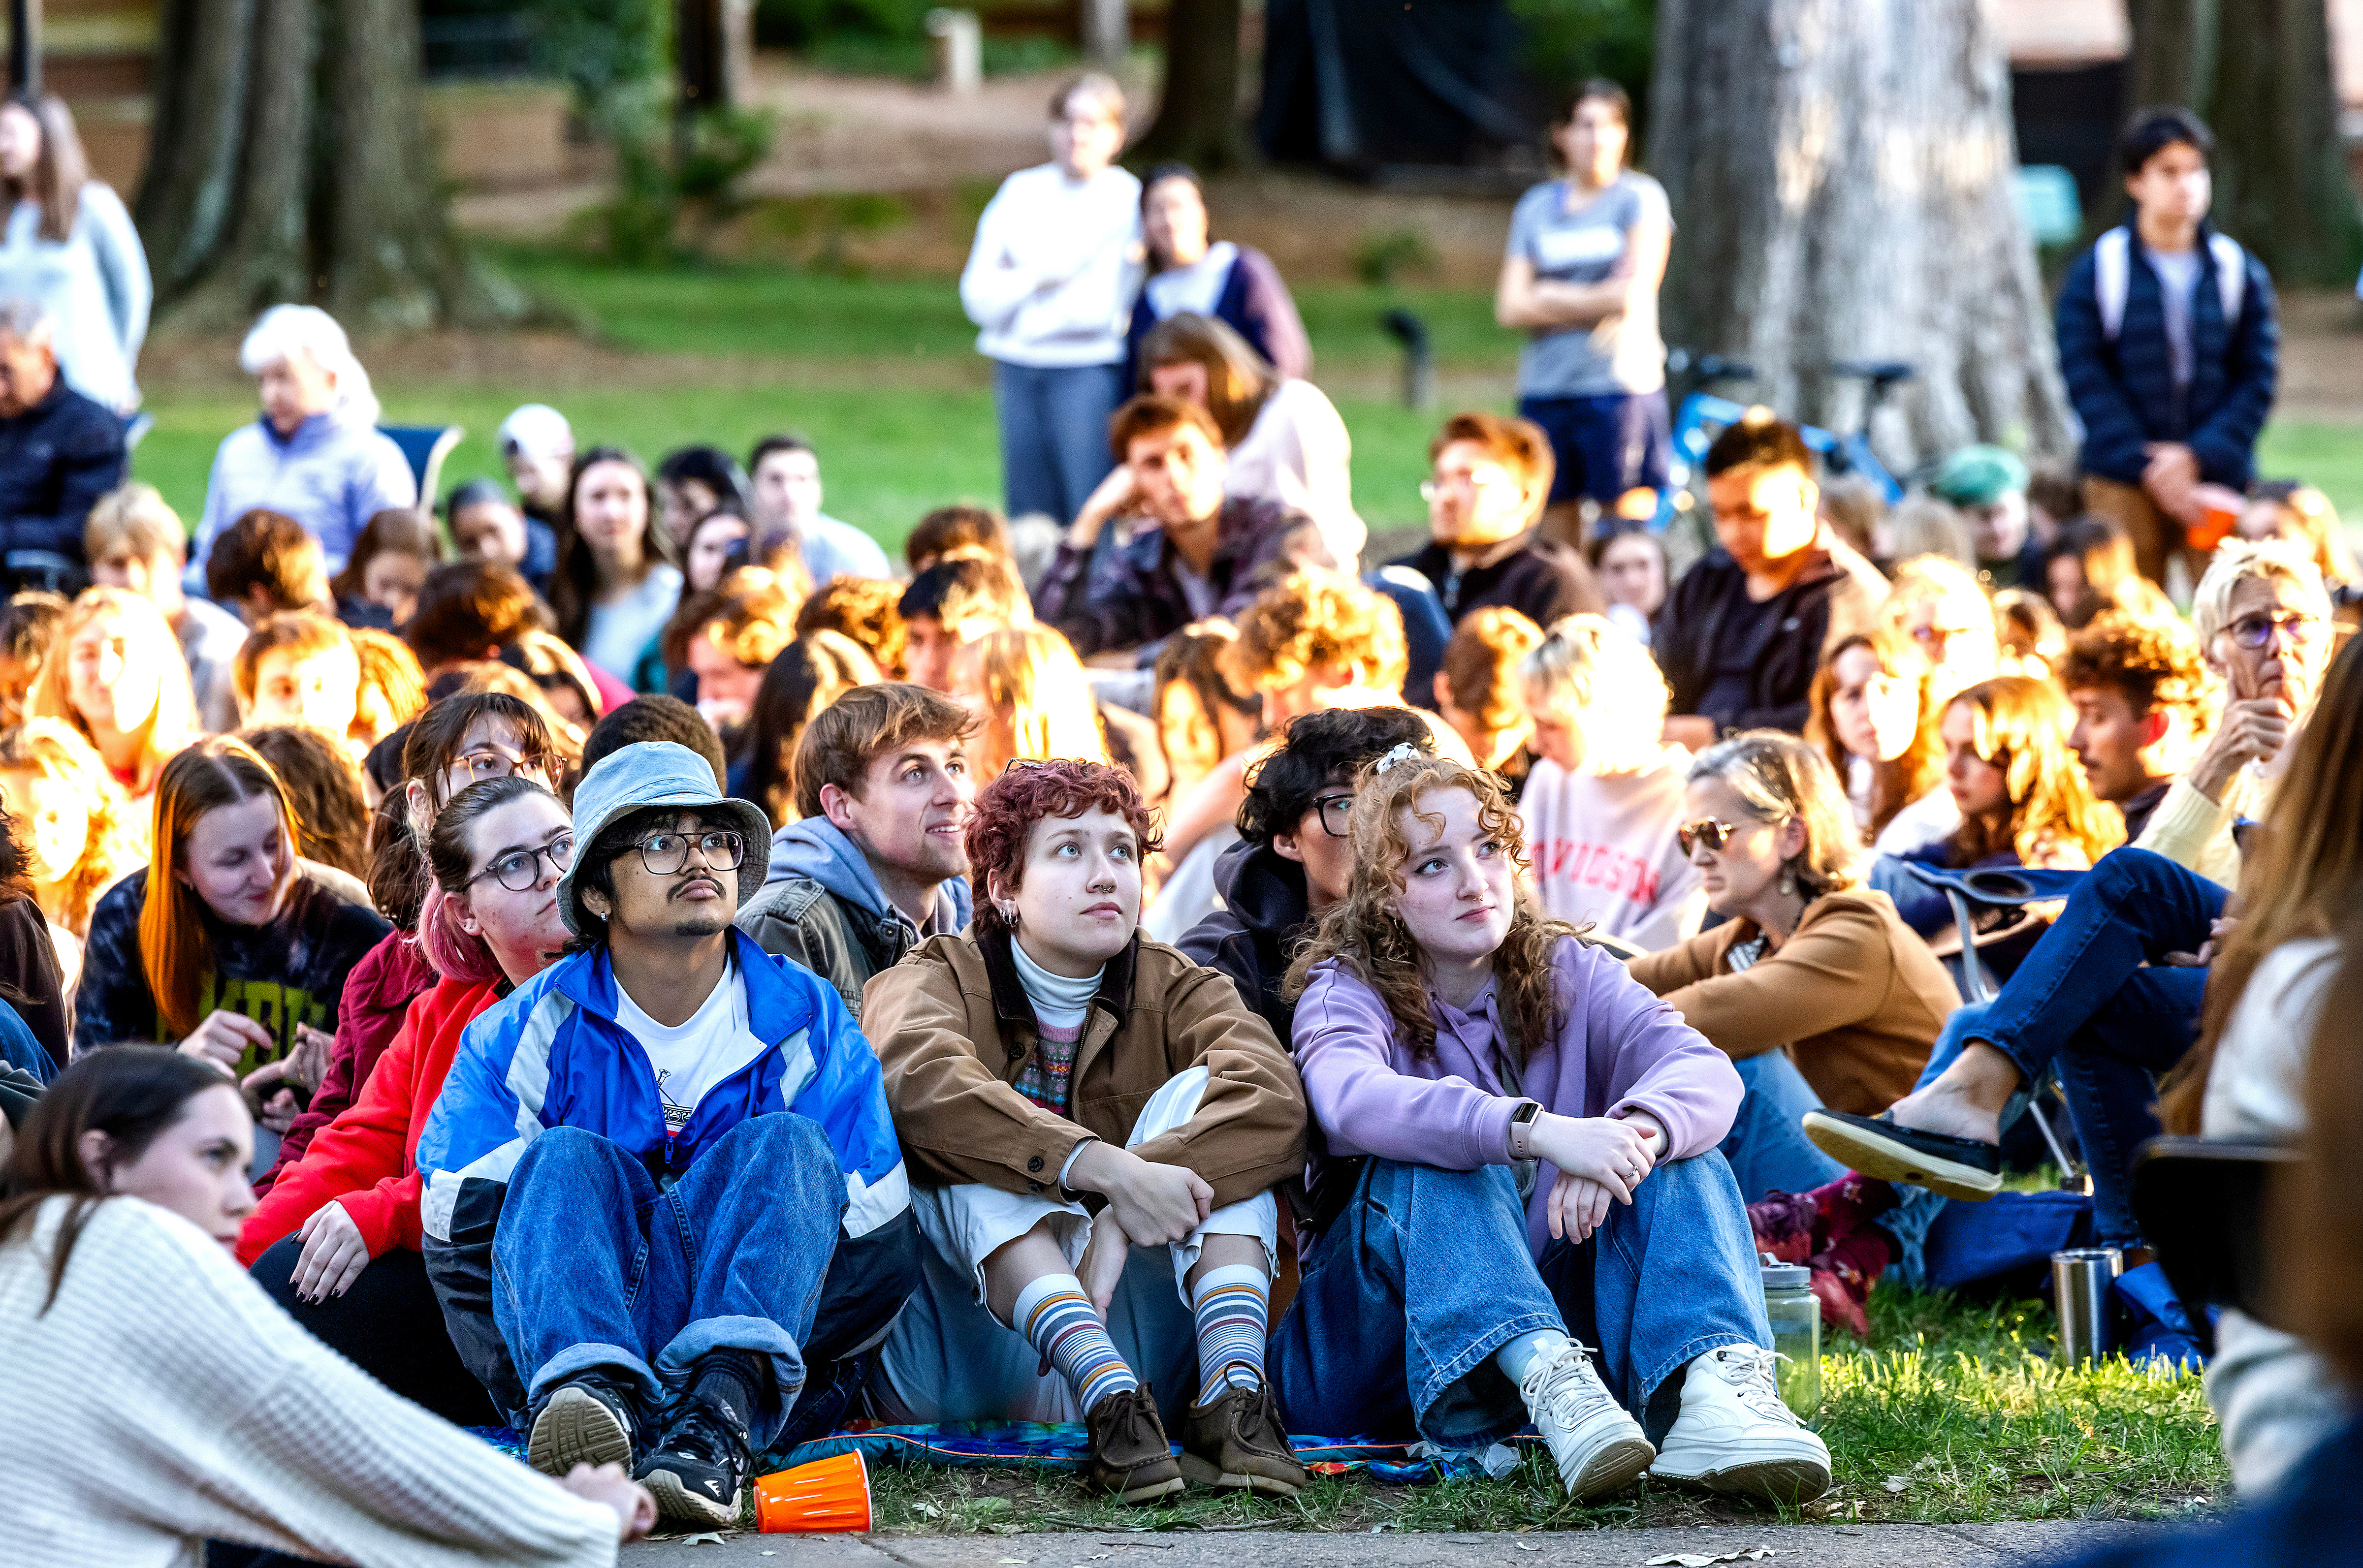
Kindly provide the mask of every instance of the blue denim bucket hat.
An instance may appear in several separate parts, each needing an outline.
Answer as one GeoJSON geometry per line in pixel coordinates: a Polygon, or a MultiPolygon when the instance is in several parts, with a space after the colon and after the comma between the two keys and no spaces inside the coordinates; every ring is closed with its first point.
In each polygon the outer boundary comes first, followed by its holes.
{"type": "Polygon", "coordinates": [[[601,759],[578,784],[572,804],[578,856],[558,884],[559,908],[568,928],[582,935],[583,927],[576,899],[576,881],[600,833],[616,819],[647,806],[698,812],[707,823],[739,832],[746,841],[744,856],[738,869],[737,904],[741,907],[763,887],[769,859],[771,827],[767,815],[750,802],[727,796],[716,790],[713,767],[704,756],[673,742],[648,742],[627,745],[601,759]]]}

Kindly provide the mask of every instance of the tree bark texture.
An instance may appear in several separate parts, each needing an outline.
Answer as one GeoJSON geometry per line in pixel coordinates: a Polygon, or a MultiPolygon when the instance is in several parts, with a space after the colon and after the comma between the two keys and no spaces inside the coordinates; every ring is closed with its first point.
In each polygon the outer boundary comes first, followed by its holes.
{"type": "Polygon", "coordinates": [[[1158,115],[1137,150],[1139,157],[1157,160],[1176,160],[1191,163],[1204,173],[1235,167],[1245,160],[1247,141],[1238,99],[1241,0],[1172,0],[1168,17],[1165,72],[1158,115]]]}
{"type": "Polygon", "coordinates": [[[1980,0],[1659,0],[1647,167],[1669,189],[1677,226],[1662,305],[1669,342],[1747,359],[1758,369],[1757,397],[1787,415],[1844,432],[1858,423],[1862,385],[1830,374],[1836,360],[1906,359],[1921,373],[1889,400],[1871,438],[1896,472],[1980,438],[2043,457],[2072,450],[2070,425],[2034,251],[2012,195],[2015,156],[2006,59],[1980,0]]]}
{"type": "Polygon", "coordinates": [[[2181,104],[2194,108],[2215,133],[2213,222],[2252,250],[2281,282],[2336,285],[2351,281],[2363,256],[2363,228],[2340,137],[2325,8],[2315,0],[2138,0],[2129,13],[2135,30],[2134,78],[2138,105],[2181,104]]]}
{"type": "Polygon", "coordinates": [[[234,329],[272,303],[321,303],[350,327],[413,327],[452,315],[482,293],[450,230],[421,119],[418,80],[420,49],[416,0],[165,0],[150,161],[135,207],[163,307],[197,328],[234,329]]]}

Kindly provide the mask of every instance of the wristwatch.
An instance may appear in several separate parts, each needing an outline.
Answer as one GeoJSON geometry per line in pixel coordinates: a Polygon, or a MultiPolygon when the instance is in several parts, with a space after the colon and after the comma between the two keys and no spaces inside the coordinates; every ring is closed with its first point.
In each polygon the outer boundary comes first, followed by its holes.
{"type": "Polygon", "coordinates": [[[1534,1157],[1529,1147],[1532,1128],[1544,1109],[1537,1101],[1525,1100],[1514,1110],[1510,1122],[1508,1136],[1508,1151],[1513,1160],[1526,1160],[1534,1157]]]}

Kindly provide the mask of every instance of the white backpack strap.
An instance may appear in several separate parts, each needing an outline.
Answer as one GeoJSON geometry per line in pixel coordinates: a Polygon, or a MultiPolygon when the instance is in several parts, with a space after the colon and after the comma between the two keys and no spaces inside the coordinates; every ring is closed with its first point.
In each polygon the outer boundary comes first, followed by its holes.
{"type": "Polygon", "coordinates": [[[2121,226],[2105,231],[2095,242],[2093,252],[2095,264],[2095,293],[2105,339],[2113,342],[2119,337],[2129,288],[2129,232],[2121,226]]]}
{"type": "Polygon", "coordinates": [[[2243,304],[2245,283],[2245,254],[2237,242],[2222,233],[2211,233],[2208,241],[2215,270],[2223,316],[2227,337],[2236,326],[2243,304]]]}

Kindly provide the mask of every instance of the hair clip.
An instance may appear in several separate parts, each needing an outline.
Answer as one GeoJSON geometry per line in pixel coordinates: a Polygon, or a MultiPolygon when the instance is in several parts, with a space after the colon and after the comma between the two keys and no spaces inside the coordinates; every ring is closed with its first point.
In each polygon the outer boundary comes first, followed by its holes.
{"type": "Polygon", "coordinates": [[[1408,743],[1399,743],[1376,762],[1373,767],[1373,775],[1383,774],[1398,764],[1414,759],[1419,755],[1415,747],[1408,743]]]}

